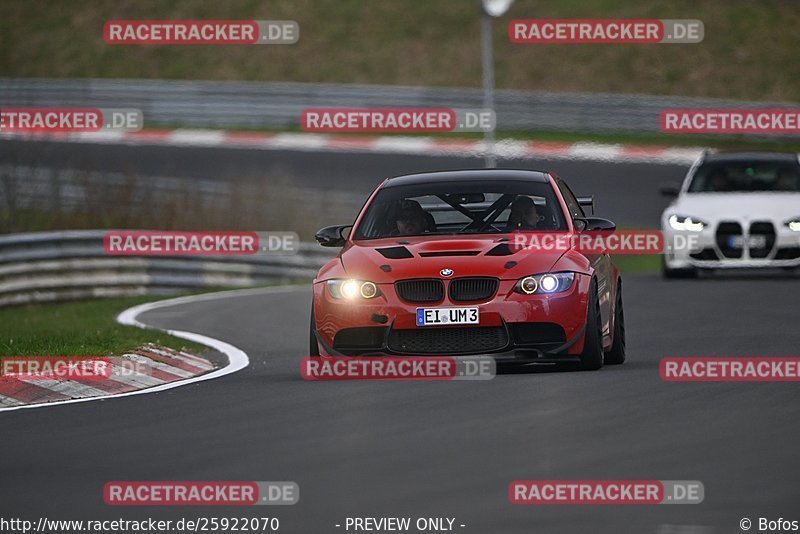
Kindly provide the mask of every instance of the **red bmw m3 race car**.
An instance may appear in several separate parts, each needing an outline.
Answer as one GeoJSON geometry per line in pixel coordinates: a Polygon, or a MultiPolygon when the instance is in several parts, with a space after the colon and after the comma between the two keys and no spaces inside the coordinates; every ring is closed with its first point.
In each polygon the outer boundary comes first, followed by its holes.
{"type": "Polygon", "coordinates": [[[446,356],[491,355],[498,364],[524,365],[574,363],[585,369],[599,369],[604,364],[622,364],[625,359],[625,334],[621,278],[608,253],[601,250],[586,252],[574,247],[548,249],[523,245],[527,237],[544,233],[575,235],[591,231],[614,231],[615,225],[609,220],[586,215],[583,207],[592,207],[592,197],[576,197],[564,181],[551,172],[491,169],[424,173],[388,178],[372,193],[353,225],[325,227],[315,237],[322,246],[343,247],[338,256],[322,267],[314,281],[310,331],[311,356],[446,356]]]}

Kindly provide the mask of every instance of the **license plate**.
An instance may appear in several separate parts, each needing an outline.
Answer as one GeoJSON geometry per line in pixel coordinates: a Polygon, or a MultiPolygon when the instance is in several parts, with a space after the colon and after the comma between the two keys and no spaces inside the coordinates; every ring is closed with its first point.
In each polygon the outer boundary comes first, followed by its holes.
{"type": "Polygon", "coordinates": [[[453,324],[457,325],[468,324],[479,324],[479,307],[454,307],[450,308],[417,308],[416,313],[416,326],[448,325],[453,324]]]}
{"type": "Polygon", "coordinates": [[[754,235],[746,237],[739,235],[734,236],[729,236],[728,241],[728,247],[734,249],[739,249],[743,248],[745,243],[747,243],[748,248],[766,248],[767,241],[766,240],[766,236],[762,235],[754,235]]]}

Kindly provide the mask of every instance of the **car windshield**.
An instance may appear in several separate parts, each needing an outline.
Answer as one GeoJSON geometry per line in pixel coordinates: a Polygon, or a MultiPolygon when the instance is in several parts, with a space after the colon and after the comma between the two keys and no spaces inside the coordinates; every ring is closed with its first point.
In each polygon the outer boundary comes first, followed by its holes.
{"type": "Polygon", "coordinates": [[[566,230],[566,225],[562,211],[550,183],[526,182],[504,182],[487,180],[480,182],[473,181],[419,184],[400,186],[387,186],[380,190],[368,207],[362,220],[355,231],[354,239],[375,239],[399,236],[438,234],[468,234],[501,233],[515,231],[566,230]]]}
{"type": "Polygon", "coordinates": [[[800,165],[788,162],[754,161],[738,161],[736,162],[712,162],[701,165],[697,171],[688,189],[688,193],[723,192],[800,192],[800,165]]]}

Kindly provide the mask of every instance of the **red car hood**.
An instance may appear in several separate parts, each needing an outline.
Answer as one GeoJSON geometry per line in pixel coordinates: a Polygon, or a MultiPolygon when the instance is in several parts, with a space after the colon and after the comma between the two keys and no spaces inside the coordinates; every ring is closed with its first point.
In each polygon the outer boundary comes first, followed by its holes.
{"type": "Polygon", "coordinates": [[[333,278],[341,276],[370,280],[376,283],[391,283],[399,279],[412,278],[442,278],[441,270],[450,269],[454,278],[466,276],[489,276],[504,279],[516,279],[525,276],[549,271],[564,253],[563,251],[515,250],[512,234],[493,234],[492,235],[399,237],[387,239],[358,241],[352,242],[342,251],[340,268],[325,269],[324,278],[333,278]]]}

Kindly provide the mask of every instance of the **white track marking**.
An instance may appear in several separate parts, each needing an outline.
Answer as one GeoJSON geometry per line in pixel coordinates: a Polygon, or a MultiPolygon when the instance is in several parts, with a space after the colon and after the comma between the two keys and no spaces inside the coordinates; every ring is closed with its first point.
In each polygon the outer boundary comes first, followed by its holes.
{"type": "Polygon", "coordinates": [[[529,144],[527,141],[523,141],[510,139],[500,139],[495,145],[494,151],[497,157],[506,158],[513,158],[515,159],[527,157],[529,154],[529,144]]]}
{"type": "Polygon", "coordinates": [[[618,160],[622,152],[622,145],[614,145],[591,143],[575,143],[569,150],[568,156],[577,159],[584,159],[601,161],[618,160]]]}
{"type": "Polygon", "coordinates": [[[24,409],[39,408],[70,404],[153,393],[220,377],[237,372],[249,365],[249,359],[246,353],[237,347],[217,339],[191,332],[152,327],[137,320],[140,314],[157,309],[179,305],[218,299],[261,294],[282,293],[297,291],[301,286],[294,285],[277,287],[235,290],[188,296],[141,304],[128,309],[119,314],[116,319],[119,324],[160,331],[170,335],[208,346],[226,355],[229,361],[227,366],[202,375],[163,384],[145,389],[117,394],[105,392],[102,396],[63,400],[37,404],[26,404],[0,408],[0,412],[24,409]]]}
{"type": "Polygon", "coordinates": [[[670,148],[665,150],[659,157],[660,160],[668,162],[690,163],[698,159],[703,153],[703,148],[679,148],[670,148]]]}
{"type": "Polygon", "coordinates": [[[81,132],[75,134],[75,138],[82,140],[100,143],[108,143],[115,144],[120,142],[125,136],[125,132],[121,130],[104,130],[106,131],[94,132],[81,132]]]}
{"type": "Polygon", "coordinates": [[[414,154],[431,152],[435,147],[433,139],[425,137],[402,137],[404,136],[390,137],[386,136],[384,137],[378,137],[371,145],[371,149],[379,152],[406,153],[410,153],[414,154]]]}
{"type": "MultiPolygon", "coordinates": [[[[179,146],[217,146],[235,149],[282,150],[352,152],[395,153],[443,156],[461,155],[465,157],[478,157],[483,155],[484,146],[482,141],[477,141],[472,145],[466,144],[448,145],[449,141],[464,141],[464,138],[397,136],[372,136],[363,138],[353,137],[353,144],[343,143],[341,139],[333,138],[329,135],[316,133],[282,133],[271,135],[265,134],[261,140],[256,133],[243,140],[237,139],[236,133],[223,130],[178,129],[156,137],[149,137],[140,133],[129,135],[125,132],[109,132],[52,136],[45,134],[34,135],[14,132],[0,133],[0,139],[11,139],[27,141],[45,141],[50,139],[67,142],[138,145],[179,146]]],[[[572,160],[616,162],[646,162],[658,164],[672,164],[689,165],[704,151],[702,147],[688,148],[675,147],[658,150],[646,154],[626,153],[626,148],[649,148],[644,146],[578,142],[566,145],[561,149],[548,149],[540,153],[536,152],[536,140],[531,148],[529,142],[510,139],[498,139],[495,150],[500,158],[572,160]]]]}
{"type": "Polygon", "coordinates": [[[225,138],[225,131],[206,130],[176,129],[166,139],[167,144],[185,145],[192,146],[213,146],[222,144],[225,138]]]}
{"type": "Polygon", "coordinates": [[[300,149],[303,150],[324,148],[328,143],[328,136],[323,134],[311,134],[286,133],[282,134],[277,134],[268,141],[268,145],[274,148],[300,149]]]}

